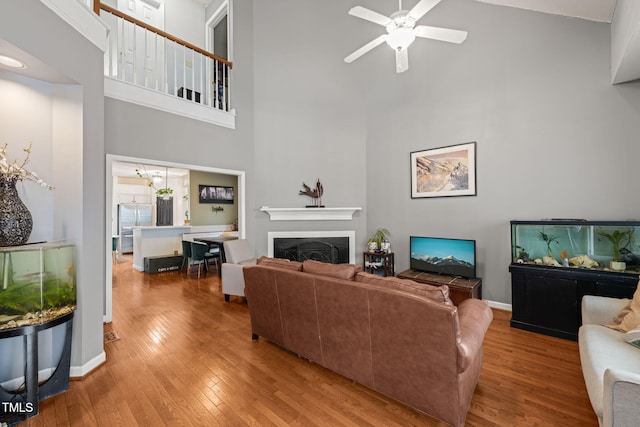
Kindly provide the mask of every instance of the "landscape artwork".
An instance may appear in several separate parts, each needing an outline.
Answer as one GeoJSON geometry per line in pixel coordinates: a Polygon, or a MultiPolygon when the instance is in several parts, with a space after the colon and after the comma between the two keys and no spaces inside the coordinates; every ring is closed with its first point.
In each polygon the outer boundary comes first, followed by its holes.
{"type": "Polygon", "coordinates": [[[476,195],[475,170],[475,142],[419,151],[411,153],[411,198],[435,197],[476,195]]]}

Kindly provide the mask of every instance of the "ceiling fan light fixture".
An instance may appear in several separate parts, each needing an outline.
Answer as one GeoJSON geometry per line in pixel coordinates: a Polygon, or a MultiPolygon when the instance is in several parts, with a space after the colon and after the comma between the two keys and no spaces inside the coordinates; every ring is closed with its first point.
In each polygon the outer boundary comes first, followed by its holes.
{"type": "Polygon", "coordinates": [[[417,37],[459,44],[463,42],[467,36],[466,31],[422,25],[416,26],[416,22],[441,2],[443,0],[418,0],[411,10],[407,11],[402,8],[402,0],[398,0],[398,10],[389,16],[384,15],[360,6],[351,7],[348,14],[366,20],[385,27],[387,34],[382,34],[344,58],[345,63],[350,63],[381,44],[385,41],[395,51],[396,69],[398,73],[406,71],[409,67],[408,58],[408,48],[417,37]]]}
{"type": "Polygon", "coordinates": [[[388,45],[395,50],[399,50],[406,49],[415,39],[415,34],[413,30],[408,28],[399,27],[394,29],[390,31],[386,39],[388,45]]]}

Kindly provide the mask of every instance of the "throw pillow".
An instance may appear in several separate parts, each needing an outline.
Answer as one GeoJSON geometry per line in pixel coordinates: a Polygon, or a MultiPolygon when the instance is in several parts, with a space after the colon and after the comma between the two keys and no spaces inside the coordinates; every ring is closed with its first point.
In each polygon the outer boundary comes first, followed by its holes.
{"type": "Polygon", "coordinates": [[[633,296],[633,298],[629,303],[611,323],[605,326],[624,332],[628,332],[640,325],[640,280],[638,286],[633,296]]]}
{"type": "Polygon", "coordinates": [[[295,261],[287,260],[289,259],[272,258],[261,256],[257,261],[257,265],[260,265],[270,267],[286,269],[296,271],[302,271],[302,263],[295,261]]]}
{"type": "Polygon", "coordinates": [[[449,287],[445,285],[437,286],[421,283],[406,279],[401,279],[394,277],[382,277],[371,273],[360,272],[355,276],[355,281],[358,282],[386,287],[403,291],[416,295],[425,296],[435,301],[449,305],[453,305],[449,297],[449,287]]]}
{"type": "Polygon", "coordinates": [[[363,269],[360,265],[352,264],[335,264],[327,263],[311,260],[305,260],[303,263],[303,271],[308,273],[343,279],[349,280],[353,280],[354,276],[363,269]]]}

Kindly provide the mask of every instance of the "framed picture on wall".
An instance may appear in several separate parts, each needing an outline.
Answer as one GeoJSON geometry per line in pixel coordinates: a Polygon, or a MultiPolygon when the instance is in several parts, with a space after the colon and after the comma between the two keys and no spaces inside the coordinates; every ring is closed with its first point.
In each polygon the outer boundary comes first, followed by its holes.
{"type": "Polygon", "coordinates": [[[476,195],[476,142],[468,143],[418,151],[410,153],[411,187],[411,198],[421,198],[455,196],[465,196],[476,195]]]}
{"type": "Polygon", "coordinates": [[[199,185],[199,203],[222,204],[234,204],[234,187],[224,186],[199,185]]]}

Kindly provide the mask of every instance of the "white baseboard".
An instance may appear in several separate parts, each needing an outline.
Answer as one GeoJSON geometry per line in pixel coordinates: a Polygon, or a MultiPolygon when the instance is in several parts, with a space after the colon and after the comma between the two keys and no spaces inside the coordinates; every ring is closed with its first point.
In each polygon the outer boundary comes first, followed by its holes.
{"type": "Polygon", "coordinates": [[[486,300],[485,300],[491,308],[494,308],[508,311],[512,311],[512,305],[494,301],[486,300]]]}
{"type": "Polygon", "coordinates": [[[74,378],[75,377],[79,377],[81,378],[106,361],[106,354],[104,351],[86,363],[81,366],[70,366],[70,377],[74,378]]]}

